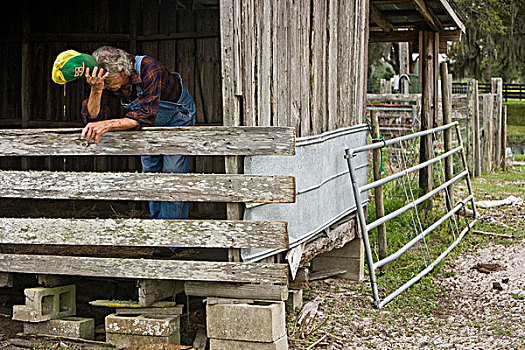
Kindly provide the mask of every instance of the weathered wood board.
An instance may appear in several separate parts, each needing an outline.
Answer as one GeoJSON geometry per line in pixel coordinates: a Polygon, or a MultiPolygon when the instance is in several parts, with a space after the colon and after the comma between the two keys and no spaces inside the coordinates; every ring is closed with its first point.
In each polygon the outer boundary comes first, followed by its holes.
{"type": "Polygon", "coordinates": [[[29,155],[33,156],[100,155],[294,155],[294,129],[289,127],[233,127],[219,126],[207,127],[198,127],[152,127],[137,131],[130,131],[110,132],[103,135],[98,146],[91,142],[87,148],[80,137],[82,129],[16,129],[0,130],[0,156],[18,156],[29,155]]]}
{"type": "Polygon", "coordinates": [[[113,278],[156,279],[202,281],[215,281],[249,283],[286,284],[287,278],[288,265],[282,264],[247,263],[229,262],[214,262],[167,260],[139,259],[99,258],[47,255],[34,255],[0,254],[0,272],[11,272],[22,273],[104,277],[113,278]]]}
{"type": "Polygon", "coordinates": [[[266,300],[285,301],[288,297],[288,288],[285,286],[276,286],[253,284],[237,284],[214,282],[185,282],[184,287],[186,295],[191,296],[230,298],[262,300],[266,300]]]}
{"type": "Polygon", "coordinates": [[[295,179],[291,176],[272,176],[229,174],[191,174],[159,173],[99,173],[77,172],[46,172],[2,171],[0,175],[0,197],[15,198],[73,199],[110,200],[178,201],[210,202],[295,202],[295,179]]]}
{"type": "Polygon", "coordinates": [[[288,248],[288,242],[287,226],[285,222],[189,220],[100,219],[39,219],[17,218],[1,218],[0,223],[0,244],[31,244],[64,245],[117,246],[143,246],[147,247],[162,246],[191,247],[218,248],[255,248],[259,247],[272,248],[288,248]]]}

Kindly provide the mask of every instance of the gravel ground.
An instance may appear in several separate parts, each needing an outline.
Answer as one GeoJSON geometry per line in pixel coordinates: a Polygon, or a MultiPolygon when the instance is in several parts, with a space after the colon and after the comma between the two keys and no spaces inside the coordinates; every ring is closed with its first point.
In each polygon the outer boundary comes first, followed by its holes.
{"type": "MultiPolygon", "coordinates": [[[[331,279],[312,284],[307,292],[307,299],[318,297],[324,298],[320,308],[319,325],[329,314],[327,322],[308,338],[296,340],[291,349],[305,349],[319,339],[325,338],[312,348],[319,349],[525,349],[525,240],[511,245],[502,245],[490,244],[485,248],[469,251],[444,267],[439,275],[433,276],[433,282],[437,289],[444,291],[438,298],[430,301],[439,303],[432,313],[428,314],[419,308],[407,309],[388,307],[377,311],[371,307],[369,294],[363,295],[362,285],[331,279]],[[478,264],[498,264],[502,270],[486,273],[472,268],[478,264]]],[[[369,289],[365,288],[365,293],[369,293],[369,289]]]]}

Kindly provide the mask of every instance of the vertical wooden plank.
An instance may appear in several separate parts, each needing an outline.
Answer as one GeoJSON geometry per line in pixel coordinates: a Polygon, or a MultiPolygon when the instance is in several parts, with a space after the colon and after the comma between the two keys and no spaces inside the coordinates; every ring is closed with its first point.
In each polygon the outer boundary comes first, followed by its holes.
{"type": "Polygon", "coordinates": [[[243,46],[242,51],[242,65],[244,70],[243,79],[243,105],[244,125],[251,126],[257,125],[256,90],[256,67],[255,65],[257,56],[256,39],[256,34],[254,0],[243,1],[242,14],[242,19],[241,23],[242,27],[242,38],[241,42],[243,46]]]}
{"type": "Polygon", "coordinates": [[[481,137],[479,115],[479,102],[478,83],[477,79],[474,83],[474,117],[472,121],[473,128],[472,132],[474,140],[474,176],[481,176],[481,140],[480,142],[481,137]]]}
{"type": "Polygon", "coordinates": [[[140,4],[139,0],[131,0],[130,5],[130,9],[129,32],[130,34],[129,49],[130,52],[135,53],[137,52],[137,22],[139,19],[137,15],[138,15],[139,8],[140,4]]]}
{"type": "MultiPolygon", "coordinates": [[[[235,69],[234,46],[236,41],[234,35],[239,32],[234,30],[235,20],[235,10],[237,7],[235,2],[241,0],[220,0],[220,34],[222,46],[221,55],[222,77],[223,84],[222,88],[223,98],[223,125],[240,125],[240,108],[238,99],[235,95],[235,87],[234,83],[235,75],[235,69]]],[[[226,173],[242,173],[242,161],[241,157],[233,157],[229,156],[225,158],[225,169],[226,173]]],[[[241,204],[233,203],[228,203],[226,207],[226,215],[228,219],[243,219],[243,208],[241,204]]],[[[241,261],[240,249],[228,249],[229,261],[241,261]]]]}
{"type": "Polygon", "coordinates": [[[475,151],[474,146],[474,135],[475,101],[475,79],[468,79],[467,84],[467,120],[465,132],[466,136],[465,144],[467,157],[467,162],[471,176],[475,175],[474,174],[474,155],[475,151]]]}
{"type": "Polygon", "coordinates": [[[307,136],[311,134],[310,105],[310,92],[311,88],[310,73],[310,29],[311,25],[310,21],[311,15],[310,1],[299,1],[300,15],[300,82],[301,86],[300,99],[300,111],[301,121],[300,125],[301,129],[301,136],[307,136]]]}
{"type": "MultiPolygon", "coordinates": [[[[434,55],[434,33],[429,31],[423,31],[423,46],[420,50],[420,57],[423,57],[423,63],[422,80],[423,84],[422,91],[422,102],[421,125],[421,130],[427,130],[432,128],[434,113],[433,108],[435,88],[434,83],[434,55]]],[[[432,166],[430,165],[419,170],[419,187],[426,193],[431,192],[433,185],[432,166]]],[[[432,158],[432,135],[421,136],[420,147],[420,164],[432,158]]],[[[428,199],[425,206],[426,210],[431,210],[432,206],[432,200],[428,199]]]]}
{"type": "Polygon", "coordinates": [[[345,121],[349,112],[350,107],[349,100],[350,77],[349,63],[352,58],[353,48],[354,44],[350,38],[350,19],[351,1],[344,0],[340,2],[340,7],[337,30],[338,32],[338,43],[337,47],[338,51],[337,56],[338,57],[337,64],[338,78],[337,82],[338,88],[338,107],[336,123],[336,127],[340,128],[345,126],[345,121]]]}
{"type": "Polygon", "coordinates": [[[504,172],[505,171],[507,170],[506,165],[506,144],[507,122],[507,106],[503,106],[503,111],[501,120],[502,124],[501,129],[501,168],[504,172]]]}
{"type": "Polygon", "coordinates": [[[273,76],[272,81],[273,85],[272,108],[274,112],[272,124],[276,126],[289,126],[289,108],[288,97],[289,93],[288,84],[289,79],[288,70],[288,3],[284,1],[273,0],[273,28],[272,48],[273,54],[273,76]]]}
{"type": "MultiPolygon", "coordinates": [[[[451,113],[452,109],[451,91],[449,81],[448,66],[447,62],[441,62],[440,72],[442,81],[441,86],[442,96],[443,126],[452,123],[451,113]]],[[[445,181],[451,180],[453,176],[453,161],[452,157],[447,157],[445,160],[445,181]]],[[[445,152],[452,150],[452,129],[448,129],[444,131],[444,142],[445,152]]],[[[451,210],[454,206],[454,195],[453,184],[447,187],[447,197],[448,199],[446,205],[448,210],[451,210]]]]}
{"type": "Polygon", "coordinates": [[[339,9],[338,7],[339,1],[335,0],[329,0],[328,17],[328,68],[327,66],[328,74],[328,94],[327,98],[328,112],[328,130],[336,129],[336,125],[338,109],[337,107],[338,89],[337,81],[338,73],[337,69],[338,55],[337,44],[338,46],[338,27],[339,9]]]}
{"type": "Polygon", "coordinates": [[[260,1],[256,2],[257,8],[257,20],[256,25],[257,29],[258,45],[257,84],[258,126],[271,126],[271,90],[272,86],[271,82],[272,72],[272,50],[271,46],[272,34],[272,6],[271,2],[260,1]]]}
{"type": "Polygon", "coordinates": [[[288,26],[289,30],[287,43],[289,56],[288,68],[289,78],[288,84],[289,90],[288,94],[289,112],[290,117],[289,126],[295,127],[296,136],[300,136],[300,126],[301,118],[300,114],[301,106],[301,88],[300,49],[300,6],[299,1],[293,0],[288,2],[288,26]]]}
{"type": "MultiPolygon", "coordinates": [[[[150,34],[154,34],[158,33],[159,25],[159,1],[151,1],[143,0],[141,6],[142,32],[145,35],[150,34]]],[[[156,41],[142,42],[142,54],[150,56],[156,58],[158,57],[158,46],[156,41]]]]}
{"type": "Polygon", "coordinates": [[[32,96],[31,95],[31,85],[32,81],[31,76],[31,62],[30,58],[32,57],[30,50],[29,36],[30,32],[30,20],[29,15],[30,13],[26,7],[28,7],[27,1],[24,5],[24,9],[22,12],[23,17],[22,20],[22,40],[21,63],[21,83],[22,81],[21,90],[21,105],[22,127],[27,129],[31,113],[32,96]]]}
{"type": "Polygon", "coordinates": [[[367,70],[363,68],[368,66],[368,49],[369,27],[368,15],[369,9],[369,1],[365,0],[360,0],[362,8],[360,16],[361,27],[360,28],[360,45],[361,61],[360,67],[364,67],[359,70],[359,80],[356,89],[358,96],[358,107],[355,119],[354,124],[360,123],[364,123],[365,119],[366,111],[367,83],[367,70]]]}
{"type": "MultiPolygon", "coordinates": [[[[386,229],[385,223],[378,226],[378,235],[379,257],[380,260],[388,256],[386,229]]],[[[375,204],[376,218],[379,219],[385,216],[383,198],[383,189],[381,185],[375,188],[374,191],[375,204]]],[[[382,178],[381,169],[381,165],[382,161],[381,157],[382,153],[380,149],[373,149],[373,173],[374,181],[378,181],[382,178]]],[[[377,111],[372,111],[371,114],[372,134],[372,138],[379,139],[380,135],[379,124],[377,117],[377,111]]],[[[383,265],[380,270],[384,272],[388,270],[388,265],[383,265]]]]}
{"type": "MultiPolygon", "coordinates": [[[[158,32],[164,34],[170,34],[178,31],[177,27],[179,20],[177,16],[176,5],[176,1],[163,1],[160,3],[159,16],[158,32]]],[[[175,71],[177,62],[177,42],[174,40],[159,40],[157,44],[158,50],[157,56],[155,58],[164,65],[165,65],[168,70],[175,71]]],[[[190,27],[191,29],[193,26],[193,17],[189,12],[185,17],[189,17],[190,27]]],[[[193,76],[183,76],[183,82],[186,83],[189,79],[193,80],[193,76]]]]}
{"type": "Polygon", "coordinates": [[[327,1],[313,1],[312,6],[311,53],[312,66],[311,67],[311,82],[312,82],[310,103],[312,127],[312,134],[319,134],[325,131],[324,124],[324,120],[326,117],[326,73],[326,43],[327,39],[326,22],[327,1]]]}
{"type": "Polygon", "coordinates": [[[483,146],[482,144],[483,154],[482,171],[488,173],[492,172],[492,149],[493,127],[492,121],[493,105],[493,94],[485,94],[483,97],[483,146]]]}
{"type": "Polygon", "coordinates": [[[503,85],[501,78],[491,78],[492,93],[495,94],[493,119],[494,133],[493,145],[494,145],[493,153],[494,169],[499,168],[500,164],[501,144],[501,119],[503,107],[502,90],[503,85]]]}

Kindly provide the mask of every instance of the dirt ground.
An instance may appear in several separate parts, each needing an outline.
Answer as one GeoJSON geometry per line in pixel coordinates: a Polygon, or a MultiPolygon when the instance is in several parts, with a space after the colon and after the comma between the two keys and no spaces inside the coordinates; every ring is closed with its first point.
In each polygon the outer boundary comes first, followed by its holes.
{"type": "Polygon", "coordinates": [[[330,279],[310,285],[306,299],[320,297],[324,300],[321,306],[321,314],[318,323],[328,318],[324,326],[308,338],[296,340],[291,349],[304,349],[326,335],[326,339],[313,348],[324,349],[517,349],[525,349],[525,245],[525,241],[511,245],[490,244],[486,248],[474,250],[452,262],[438,275],[433,277],[433,283],[444,293],[434,300],[426,301],[439,304],[432,314],[426,314],[422,308],[403,309],[390,307],[378,310],[372,308],[369,288],[361,289],[362,283],[330,279]],[[479,263],[500,265],[503,270],[487,273],[480,272],[472,267],[479,263]]]}

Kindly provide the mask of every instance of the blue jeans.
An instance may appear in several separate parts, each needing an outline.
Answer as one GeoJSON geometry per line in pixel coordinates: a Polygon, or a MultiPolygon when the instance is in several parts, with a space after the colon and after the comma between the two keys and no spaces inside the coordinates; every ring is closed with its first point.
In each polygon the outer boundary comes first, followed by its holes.
{"type": "MultiPolygon", "coordinates": [[[[181,96],[177,103],[166,101],[160,101],[157,116],[152,126],[191,126],[195,125],[195,104],[193,98],[184,86],[178,73],[171,73],[175,74],[180,83],[182,90],[181,96]]],[[[189,156],[177,155],[157,155],[153,156],[141,156],[142,173],[185,173],[189,172],[189,156]]],[[[188,202],[171,201],[165,202],[150,201],[149,206],[151,219],[188,219],[188,202]]],[[[136,110],[140,109],[140,104],[137,97],[137,99],[128,104],[122,103],[123,107],[128,110],[136,110]]],[[[143,56],[137,56],[134,69],[140,76],[140,67],[143,56]]],[[[136,85],[137,94],[139,97],[142,93],[140,85],[136,85]]]]}
{"type": "MultiPolygon", "coordinates": [[[[189,173],[189,156],[177,155],[156,155],[152,156],[141,156],[142,166],[142,171],[145,173],[153,172],[162,173],[189,173]]],[[[188,218],[188,202],[171,201],[167,202],[150,201],[149,203],[150,213],[150,219],[184,219],[188,218]]],[[[159,108],[159,112],[153,126],[191,126],[195,124],[195,116],[194,112],[189,114],[179,110],[172,112],[164,111],[164,109],[170,110],[169,102],[161,102],[159,108]]]]}

